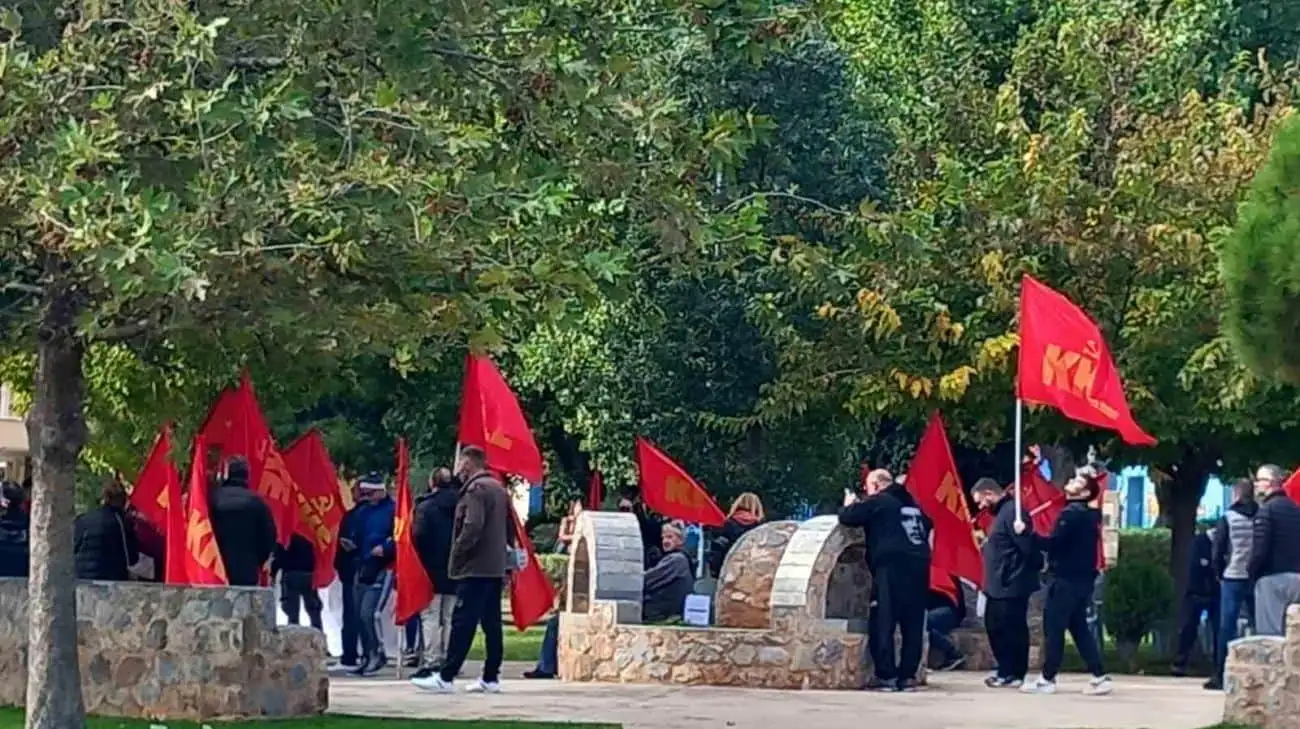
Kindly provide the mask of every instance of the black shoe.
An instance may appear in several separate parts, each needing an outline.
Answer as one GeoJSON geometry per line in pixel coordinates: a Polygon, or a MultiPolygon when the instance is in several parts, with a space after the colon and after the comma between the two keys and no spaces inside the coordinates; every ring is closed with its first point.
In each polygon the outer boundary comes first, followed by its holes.
{"type": "Polygon", "coordinates": [[[915,679],[903,679],[897,682],[897,691],[902,692],[907,692],[909,693],[918,691],[919,685],[915,679]]]}
{"type": "Polygon", "coordinates": [[[361,677],[374,675],[386,667],[387,661],[386,657],[382,654],[368,660],[360,667],[353,672],[353,674],[361,677]]]}
{"type": "Polygon", "coordinates": [[[892,693],[899,691],[896,680],[885,680],[874,676],[869,679],[864,689],[868,691],[892,693]]]}
{"type": "Polygon", "coordinates": [[[410,678],[413,679],[423,679],[428,678],[434,674],[436,670],[430,667],[425,667],[417,670],[410,678]]]}
{"type": "Polygon", "coordinates": [[[556,677],[554,673],[535,669],[535,670],[526,671],[522,674],[524,679],[547,680],[553,679],[556,677]]]}
{"type": "Polygon", "coordinates": [[[1174,664],[1171,668],[1171,676],[1181,678],[1186,677],[1187,673],[1186,667],[1178,664],[1174,664]]]}
{"type": "Polygon", "coordinates": [[[421,660],[419,656],[412,655],[403,660],[403,666],[407,668],[418,668],[420,664],[421,660]]]}
{"type": "Polygon", "coordinates": [[[1212,677],[1203,684],[1203,689],[1211,691],[1220,691],[1224,690],[1224,686],[1222,680],[1215,677],[1212,677]]]}
{"type": "Polygon", "coordinates": [[[984,685],[989,688],[1002,689],[1019,689],[1023,684],[1023,680],[999,676],[989,676],[984,681],[984,685]]]}
{"type": "Polygon", "coordinates": [[[943,672],[956,670],[964,666],[966,659],[965,655],[958,655],[946,660],[939,666],[937,670],[943,672]]]}

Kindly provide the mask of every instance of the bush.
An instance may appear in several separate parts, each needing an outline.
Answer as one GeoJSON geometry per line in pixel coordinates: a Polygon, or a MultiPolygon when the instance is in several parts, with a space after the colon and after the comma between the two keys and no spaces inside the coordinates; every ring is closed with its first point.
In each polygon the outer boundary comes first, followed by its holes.
{"type": "Polygon", "coordinates": [[[556,548],[559,526],[555,523],[538,523],[529,529],[529,536],[533,543],[535,551],[539,554],[553,553],[556,548]]]}
{"type": "Polygon", "coordinates": [[[1171,555],[1172,534],[1170,530],[1162,528],[1152,529],[1122,529],[1119,534],[1119,562],[1138,561],[1156,564],[1169,571],[1171,555]]]}
{"type": "Polygon", "coordinates": [[[1101,618],[1107,632],[1115,637],[1122,653],[1134,650],[1144,637],[1161,625],[1173,607],[1173,582],[1167,569],[1151,559],[1136,558],[1121,551],[1120,561],[1105,576],[1101,618]]]}
{"type": "Polygon", "coordinates": [[[556,589],[557,594],[562,600],[566,589],[568,560],[568,556],[561,554],[544,554],[537,554],[542,567],[556,589]]]}

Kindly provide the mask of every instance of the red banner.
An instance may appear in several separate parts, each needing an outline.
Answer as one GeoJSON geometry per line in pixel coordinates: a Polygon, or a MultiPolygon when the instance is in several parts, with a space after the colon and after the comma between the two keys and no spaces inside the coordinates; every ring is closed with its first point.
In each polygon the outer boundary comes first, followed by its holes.
{"type": "Polygon", "coordinates": [[[543,462],[539,450],[517,399],[495,364],[488,357],[469,355],[466,361],[466,370],[459,417],[458,440],[461,444],[480,447],[485,451],[489,466],[497,471],[520,475],[532,483],[541,483],[544,476],[543,462]]]}
{"type": "Polygon", "coordinates": [[[337,534],[346,510],[341,502],[336,470],[319,432],[313,428],[284,450],[283,458],[295,486],[295,495],[298,505],[297,532],[312,542],[315,555],[314,586],[318,589],[327,587],[335,577],[334,561],[337,548],[337,534]]]}
{"type": "Polygon", "coordinates": [[[932,415],[907,472],[905,486],[934,526],[934,535],[932,563],[942,574],[964,578],[977,586],[983,586],[983,567],[978,545],[971,524],[971,517],[941,416],[937,411],[932,415]]]}
{"type": "Polygon", "coordinates": [[[945,595],[956,604],[963,599],[963,595],[953,581],[953,577],[941,567],[932,561],[930,569],[930,590],[945,595]]]}
{"type": "Polygon", "coordinates": [[[1294,501],[1300,504],[1300,469],[1297,469],[1287,480],[1284,485],[1284,492],[1294,501]]]}
{"type": "Polygon", "coordinates": [[[587,508],[591,510],[599,510],[603,505],[605,498],[605,493],[603,481],[603,476],[600,470],[598,469],[592,471],[588,487],[587,500],[587,508]]]}
{"type": "Polygon", "coordinates": [[[411,527],[414,504],[409,480],[410,460],[405,439],[398,439],[397,446],[396,498],[394,529],[394,540],[396,551],[395,575],[397,587],[397,593],[394,617],[397,624],[404,624],[412,618],[418,619],[420,612],[433,600],[433,586],[414,545],[411,527]]]}
{"type": "Polygon", "coordinates": [[[1057,488],[1044,478],[1036,462],[1026,461],[1022,464],[1021,491],[1023,508],[1029,513],[1034,531],[1039,535],[1044,537],[1050,535],[1060,511],[1064,509],[1066,501],[1064,492],[1057,488]]]}
{"type": "Polygon", "coordinates": [[[280,452],[276,446],[256,398],[250,377],[245,372],[237,389],[223,391],[215,403],[201,431],[209,447],[218,449],[223,460],[238,456],[244,457],[249,463],[250,487],[265,499],[271,510],[277,529],[277,542],[286,547],[297,526],[298,511],[293,480],[280,452]]]}
{"type": "Polygon", "coordinates": [[[172,560],[170,553],[167,563],[182,562],[190,585],[228,585],[228,578],[212,526],[209,505],[209,482],[205,458],[206,448],[203,438],[200,434],[195,438],[189,475],[187,519],[185,525],[185,542],[182,560],[172,560]]]}
{"type": "Polygon", "coordinates": [[[669,518],[710,526],[719,527],[725,523],[725,515],[708,492],[683,469],[648,441],[638,436],[636,440],[636,452],[642,497],[646,505],[653,510],[669,518]]]}
{"type": "Polygon", "coordinates": [[[513,575],[510,584],[510,601],[512,617],[518,630],[525,631],[539,621],[554,605],[556,594],[554,587],[540,564],[528,535],[515,510],[511,507],[510,511],[518,548],[524,552],[525,566],[513,575]]]}
{"type": "Polygon", "coordinates": [[[179,474],[171,460],[172,442],[172,425],[166,422],[159,433],[136,479],[129,497],[129,503],[139,515],[161,533],[165,534],[169,525],[168,514],[170,486],[175,483],[179,489],[179,474]]]}
{"type": "Polygon", "coordinates": [[[1025,402],[1052,406],[1073,420],[1116,431],[1126,443],[1134,445],[1153,445],[1157,442],[1139,427],[1131,413],[1119,375],[1107,345],[1097,325],[1078,307],[1061,294],[1026,274],[1022,283],[1019,320],[1020,345],[1018,367],[1017,394],[1025,402]]]}

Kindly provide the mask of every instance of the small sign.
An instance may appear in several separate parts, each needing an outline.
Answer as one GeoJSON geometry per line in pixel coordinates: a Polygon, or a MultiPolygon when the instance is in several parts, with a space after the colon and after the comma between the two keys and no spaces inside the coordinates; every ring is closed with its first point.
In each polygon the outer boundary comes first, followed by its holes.
{"type": "Polygon", "coordinates": [[[711,597],[707,595],[691,594],[686,597],[684,607],[683,619],[686,624],[701,627],[706,627],[710,624],[711,597]]]}

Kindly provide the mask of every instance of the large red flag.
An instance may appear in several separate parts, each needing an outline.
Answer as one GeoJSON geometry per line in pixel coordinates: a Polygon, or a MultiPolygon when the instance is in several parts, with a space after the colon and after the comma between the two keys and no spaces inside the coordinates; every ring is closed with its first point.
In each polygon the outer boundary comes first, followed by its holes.
{"type": "Polygon", "coordinates": [[[522,476],[531,483],[542,483],[544,471],[541,455],[518,401],[505,379],[491,360],[484,356],[468,355],[466,362],[466,368],[459,419],[458,440],[462,445],[472,445],[484,449],[488,463],[493,469],[522,476]]]}
{"type": "Polygon", "coordinates": [[[636,440],[636,455],[639,471],[640,486],[644,503],[653,510],[667,517],[708,526],[721,527],[725,522],[725,515],[708,492],[683,469],[648,441],[638,436],[636,440]]]}
{"type": "Polygon", "coordinates": [[[129,503],[137,513],[161,533],[164,533],[169,524],[167,513],[170,495],[169,487],[174,483],[179,485],[179,474],[171,460],[172,442],[172,424],[166,422],[157,436],[149,454],[136,479],[129,498],[129,503]]]}
{"type": "Polygon", "coordinates": [[[394,616],[396,624],[404,624],[412,618],[418,618],[419,614],[433,600],[433,586],[415,548],[411,528],[414,504],[409,480],[410,460],[405,440],[399,438],[397,444],[396,500],[393,538],[396,550],[395,576],[397,587],[397,595],[394,616]]]}
{"type": "Polygon", "coordinates": [[[244,372],[238,389],[222,391],[200,431],[210,447],[217,448],[223,460],[240,455],[249,461],[250,487],[267,501],[276,525],[278,543],[287,546],[296,526],[298,511],[293,480],[280,452],[276,446],[255,395],[250,377],[244,372]]]}
{"type": "Polygon", "coordinates": [[[187,525],[188,505],[181,489],[179,474],[174,467],[170,467],[171,474],[165,487],[165,528],[161,529],[164,544],[162,562],[164,583],[171,585],[187,585],[191,583],[189,574],[190,564],[187,549],[188,534],[187,525]]]}
{"type": "Polygon", "coordinates": [[[936,412],[931,417],[907,472],[905,486],[934,526],[934,538],[932,563],[942,574],[964,578],[977,586],[983,585],[983,569],[981,556],[971,523],[970,513],[940,413],[936,412]]]}
{"type": "Polygon", "coordinates": [[[518,630],[523,631],[536,624],[554,605],[556,594],[554,587],[540,564],[530,540],[523,525],[513,507],[510,512],[515,531],[517,548],[522,551],[524,556],[524,565],[512,577],[510,585],[510,601],[512,617],[518,630]]]}
{"type": "Polygon", "coordinates": [[[187,518],[185,528],[185,548],[181,562],[185,564],[185,572],[191,585],[228,585],[228,578],[212,526],[208,499],[209,487],[205,456],[206,448],[202,435],[197,435],[194,441],[189,476],[187,518]]]}
{"type": "Polygon", "coordinates": [[[293,481],[299,510],[297,531],[312,542],[315,555],[314,586],[318,589],[327,587],[335,577],[334,561],[337,548],[337,533],[345,512],[340,498],[336,470],[319,432],[313,428],[283,451],[284,461],[293,481]]]}
{"type": "Polygon", "coordinates": [[[953,577],[941,567],[932,560],[929,575],[929,587],[932,592],[937,592],[946,596],[956,604],[964,597],[953,581],[953,577]]]}
{"type": "Polygon", "coordinates": [[[1029,513],[1034,531],[1041,536],[1050,536],[1058,515],[1065,508],[1066,500],[1064,492],[1054,486],[1044,478],[1036,462],[1027,460],[1022,465],[1021,490],[1023,508],[1029,513]]]}
{"type": "Polygon", "coordinates": [[[592,471],[588,487],[587,502],[587,508],[591,510],[599,510],[603,504],[605,499],[605,495],[602,472],[598,469],[592,471]]]}
{"type": "Polygon", "coordinates": [[[1297,469],[1287,480],[1284,484],[1284,491],[1293,501],[1300,502],[1300,469],[1297,469]]]}
{"type": "Polygon", "coordinates": [[[1022,283],[1019,320],[1020,343],[1017,386],[1018,396],[1026,402],[1054,407],[1073,420],[1117,431],[1125,442],[1134,445],[1154,445],[1156,441],[1141,429],[1132,416],[1119,375],[1107,345],[1097,325],[1078,307],[1061,294],[1026,274],[1022,283]]]}

